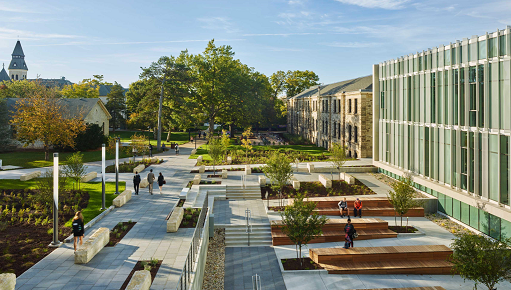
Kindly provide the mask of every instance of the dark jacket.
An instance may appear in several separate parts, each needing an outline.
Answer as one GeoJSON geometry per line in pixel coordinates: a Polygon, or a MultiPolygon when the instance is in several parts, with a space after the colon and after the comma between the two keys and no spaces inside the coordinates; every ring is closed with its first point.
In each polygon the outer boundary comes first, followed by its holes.
{"type": "Polygon", "coordinates": [[[83,222],[81,219],[77,219],[77,220],[72,221],[72,225],[73,231],[74,236],[83,236],[84,232],[84,227],[83,222]]]}
{"type": "Polygon", "coordinates": [[[158,178],[158,184],[159,186],[163,186],[164,182],[164,177],[161,175],[159,175],[158,178]]]}
{"type": "Polygon", "coordinates": [[[141,180],[141,178],[139,174],[136,174],[133,179],[133,183],[136,185],[140,184],[141,180]]]}
{"type": "Polygon", "coordinates": [[[353,225],[354,224],[346,224],[344,228],[345,233],[349,235],[350,237],[351,239],[353,235],[356,231],[353,225]]]}

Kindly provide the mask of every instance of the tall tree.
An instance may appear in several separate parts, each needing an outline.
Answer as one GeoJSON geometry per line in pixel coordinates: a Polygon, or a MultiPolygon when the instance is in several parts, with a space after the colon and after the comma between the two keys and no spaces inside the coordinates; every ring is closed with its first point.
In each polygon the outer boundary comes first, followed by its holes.
{"type": "Polygon", "coordinates": [[[16,139],[26,145],[32,144],[38,141],[43,143],[45,154],[45,160],[49,161],[49,151],[52,146],[57,145],[74,147],[75,143],[75,139],[78,133],[85,131],[86,126],[81,115],[71,115],[67,108],[63,105],[60,99],[55,96],[54,91],[47,90],[35,95],[16,101],[16,110],[11,120],[11,125],[14,125],[16,139]]]}
{"type": "Polygon", "coordinates": [[[0,152],[9,149],[9,148],[11,144],[11,133],[9,123],[9,113],[7,107],[6,100],[1,98],[0,99],[0,152]]]}
{"type": "Polygon", "coordinates": [[[273,96],[277,97],[285,94],[287,98],[289,98],[315,85],[318,85],[319,77],[312,71],[307,70],[303,71],[297,70],[293,71],[288,71],[286,72],[282,71],[278,71],[273,74],[270,78],[271,87],[273,91],[273,96]]]}
{"type": "Polygon", "coordinates": [[[126,104],[124,94],[124,89],[119,84],[115,83],[111,88],[107,96],[107,102],[106,107],[112,117],[111,122],[112,122],[113,132],[115,132],[116,128],[121,125],[125,118],[124,115],[126,112],[126,104]]]}
{"type": "Polygon", "coordinates": [[[99,98],[99,89],[102,84],[107,84],[103,82],[103,75],[94,75],[93,78],[84,79],[80,82],[76,84],[67,85],[62,88],[60,93],[61,93],[63,97],[70,98],[99,98]]]}

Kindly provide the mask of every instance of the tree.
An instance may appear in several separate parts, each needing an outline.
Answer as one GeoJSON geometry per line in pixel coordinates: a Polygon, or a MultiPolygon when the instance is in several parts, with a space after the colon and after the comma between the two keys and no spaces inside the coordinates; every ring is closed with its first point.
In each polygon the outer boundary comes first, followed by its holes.
{"type": "Polygon", "coordinates": [[[220,160],[225,153],[225,149],[220,139],[212,137],[210,137],[209,140],[208,153],[212,159],[213,163],[214,176],[216,174],[215,167],[215,166],[220,160]]]}
{"type": "Polygon", "coordinates": [[[67,85],[62,88],[60,92],[63,97],[70,98],[99,98],[99,89],[102,84],[104,84],[102,75],[94,75],[93,78],[87,79],[83,79],[80,83],[76,84],[67,85]]]}
{"type": "Polygon", "coordinates": [[[49,91],[44,91],[40,94],[31,96],[17,101],[15,107],[16,110],[10,122],[14,127],[16,139],[26,145],[32,144],[38,141],[43,143],[45,154],[45,160],[49,161],[49,151],[51,147],[57,145],[75,147],[75,137],[80,133],[84,131],[86,127],[82,119],[82,114],[71,116],[67,109],[56,96],[49,91]]]}
{"type": "Polygon", "coordinates": [[[273,190],[278,192],[281,204],[282,202],[282,188],[288,183],[290,179],[293,174],[293,171],[289,160],[284,153],[274,152],[268,159],[267,163],[262,169],[266,177],[270,179],[272,188],[273,190]]]}
{"type": "MultiPolygon", "coordinates": [[[[44,205],[47,211],[51,211],[53,204],[53,188],[54,190],[53,168],[49,168],[43,173],[40,178],[35,179],[36,181],[36,187],[39,191],[39,193],[33,196],[37,199],[37,201],[44,205]]],[[[59,173],[58,184],[58,191],[59,195],[65,191],[67,187],[67,179],[63,171],[59,169],[58,175],[59,173]]]]}
{"type": "Polygon", "coordinates": [[[227,150],[230,145],[230,140],[226,130],[222,130],[222,133],[221,142],[225,150],[225,154],[224,154],[226,157],[227,150]]]}
{"type": "Polygon", "coordinates": [[[270,78],[271,87],[273,91],[273,95],[276,99],[280,95],[285,94],[287,98],[292,97],[301,92],[313,86],[318,85],[319,77],[312,71],[307,70],[303,71],[298,70],[294,71],[288,71],[286,72],[282,71],[278,71],[273,74],[270,78]]]}
{"type": "Polygon", "coordinates": [[[476,288],[478,283],[482,284],[490,290],[493,290],[498,283],[511,279],[511,252],[509,249],[511,246],[511,239],[504,239],[500,241],[492,239],[488,237],[477,235],[470,233],[463,233],[458,235],[451,245],[453,250],[452,261],[454,265],[454,271],[466,280],[467,279],[474,281],[476,288]]]}
{"type": "Polygon", "coordinates": [[[124,94],[124,89],[117,82],[111,88],[107,96],[107,102],[106,107],[112,117],[111,122],[113,129],[114,133],[116,129],[121,123],[124,119],[124,115],[126,111],[126,106],[124,94]]]}
{"type": "Polygon", "coordinates": [[[388,199],[391,204],[394,208],[396,213],[400,216],[401,220],[401,227],[402,225],[402,217],[411,209],[420,205],[418,201],[414,200],[415,189],[413,187],[413,182],[412,178],[409,174],[405,174],[402,178],[394,182],[391,186],[393,190],[388,192],[388,199]]]}
{"type": "Polygon", "coordinates": [[[63,169],[65,175],[73,180],[77,183],[78,183],[78,189],[80,189],[80,181],[82,177],[86,175],[88,167],[83,163],[83,154],[79,151],[78,151],[69,156],[66,160],[66,164],[63,169]]]}
{"type": "Polygon", "coordinates": [[[9,149],[11,145],[11,133],[9,125],[9,116],[7,107],[5,99],[0,99],[0,152],[9,149]]]}
{"type": "Polygon", "coordinates": [[[56,89],[49,89],[42,85],[36,81],[20,80],[15,82],[5,81],[1,83],[0,90],[0,98],[24,98],[38,94],[45,91],[52,91],[57,95],[59,94],[56,89]]]}
{"type": "Polygon", "coordinates": [[[346,147],[343,145],[335,143],[333,143],[330,149],[331,154],[331,158],[330,161],[333,165],[338,170],[339,174],[339,181],[341,178],[341,169],[344,165],[346,161],[347,157],[346,156],[346,147]]]}
{"type": "Polygon", "coordinates": [[[248,160],[248,151],[253,149],[252,148],[251,141],[250,142],[249,137],[252,135],[251,128],[252,127],[248,127],[242,134],[243,137],[241,141],[242,143],[242,147],[245,148],[246,152],[246,162],[249,163],[248,160]]]}
{"type": "Polygon", "coordinates": [[[303,202],[304,195],[298,194],[291,205],[286,206],[283,213],[281,213],[282,221],[283,225],[282,230],[298,248],[297,257],[299,259],[301,268],[303,269],[302,256],[301,251],[303,246],[308,244],[313,239],[321,235],[322,233],[322,228],[328,220],[326,216],[320,216],[314,211],[316,207],[316,203],[312,202],[303,202]]]}
{"type": "MultiPolygon", "coordinates": [[[[147,145],[149,141],[147,136],[142,134],[136,134],[135,132],[135,134],[131,136],[131,140],[130,145],[131,150],[134,154],[134,155],[138,154],[142,156],[143,156],[147,149],[147,145]]],[[[114,141],[114,147],[115,145],[115,139],[114,141]]]]}

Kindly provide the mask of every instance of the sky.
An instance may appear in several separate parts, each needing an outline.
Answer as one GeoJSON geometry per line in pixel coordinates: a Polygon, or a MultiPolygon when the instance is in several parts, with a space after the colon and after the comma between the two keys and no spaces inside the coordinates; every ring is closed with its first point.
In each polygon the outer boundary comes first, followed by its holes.
{"type": "Polygon", "coordinates": [[[163,55],[177,55],[185,49],[194,54],[202,52],[209,40],[214,39],[217,45],[231,45],[237,59],[268,76],[279,70],[311,70],[318,74],[321,83],[326,84],[372,74],[373,64],[437,46],[506,28],[511,22],[511,1],[435,0],[425,1],[403,0],[267,0],[143,1],[119,0],[87,1],[20,1],[0,2],[0,60],[8,67],[17,38],[22,44],[28,69],[28,78],[59,78],[63,76],[75,83],[98,74],[110,82],[116,81],[125,87],[138,79],[142,67],[146,67],[163,55]]]}

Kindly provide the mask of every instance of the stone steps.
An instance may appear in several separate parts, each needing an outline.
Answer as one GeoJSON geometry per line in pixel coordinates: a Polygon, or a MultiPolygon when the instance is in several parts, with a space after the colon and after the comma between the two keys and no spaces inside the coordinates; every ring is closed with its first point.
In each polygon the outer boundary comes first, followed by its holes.
{"type": "MultiPolygon", "coordinates": [[[[225,239],[226,247],[243,247],[248,246],[248,238],[249,236],[246,232],[246,225],[231,225],[226,226],[225,239]]],[[[272,246],[271,229],[270,225],[252,225],[252,231],[250,234],[250,246],[272,246]]]]}

